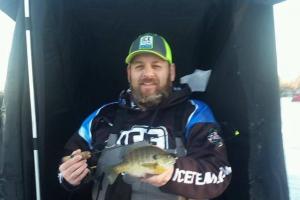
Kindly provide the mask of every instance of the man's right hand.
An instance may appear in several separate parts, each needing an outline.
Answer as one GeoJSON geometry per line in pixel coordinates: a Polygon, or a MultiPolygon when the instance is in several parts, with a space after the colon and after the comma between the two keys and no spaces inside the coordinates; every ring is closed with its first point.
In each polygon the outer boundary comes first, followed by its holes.
{"type": "Polygon", "coordinates": [[[78,186],[81,182],[86,176],[89,172],[88,166],[87,164],[87,160],[82,158],[82,157],[79,153],[82,151],[79,149],[75,150],[77,151],[71,152],[73,153],[71,154],[76,156],[64,162],[59,166],[59,170],[62,175],[67,182],[74,186],[78,186]],[[74,154],[79,154],[77,155],[74,154]]]}

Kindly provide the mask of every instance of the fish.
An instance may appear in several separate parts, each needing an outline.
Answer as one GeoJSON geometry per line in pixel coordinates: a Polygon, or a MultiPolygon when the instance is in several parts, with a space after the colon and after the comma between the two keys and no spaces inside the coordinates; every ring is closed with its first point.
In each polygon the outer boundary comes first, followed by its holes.
{"type": "Polygon", "coordinates": [[[150,146],[145,146],[139,147],[129,150],[124,155],[123,161],[120,163],[107,168],[105,172],[107,175],[108,180],[110,184],[114,183],[119,174],[128,174],[135,177],[144,177],[148,174],[155,175],[161,174],[172,167],[176,163],[176,158],[173,154],[169,153],[162,149],[158,147],[153,145],[148,145],[150,146]]]}
{"type": "Polygon", "coordinates": [[[65,156],[62,158],[62,162],[64,162],[76,156],[77,155],[81,155],[83,159],[87,159],[91,158],[92,154],[90,151],[84,151],[73,155],[65,156]]]}

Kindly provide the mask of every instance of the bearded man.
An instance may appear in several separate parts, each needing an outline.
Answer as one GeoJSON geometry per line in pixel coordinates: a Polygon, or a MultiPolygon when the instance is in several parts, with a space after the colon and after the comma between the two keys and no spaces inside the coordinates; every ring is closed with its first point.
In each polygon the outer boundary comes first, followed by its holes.
{"type": "Polygon", "coordinates": [[[88,116],[79,129],[67,143],[65,147],[65,155],[72,155],[69,160],[64,160],[59,167],[59,179],[61,184],[69,190],[75,190],[86,184],[88,175],[94,182],[92,196],[94,200],[115,199],[137,200],[144,199],[210,199],[219,196],[227,187],[231,178],[231,168],[227,160],[225,145],[220,135],[220,129],[208,105],[201,101],[189,98],[191,92],[188,86],[173,87],[176,73],[175,65],[172,61],[171,47],[161,35],[150,33],[145,33],[137,37],[130,46],[129,53],[125,60],[127,64],[127,76],[130,87],[121,93],[118,101],[104,105],[88,116]],[[176,162],[162,173],[156,174],[147,174],[142,177],[131,177],[122,173],[114,183],[107,182],[105,170],[100,170],[102,166],[120,162],[119,158],[122,151],[106,151],[89,159],[79,153],[83,151],[100,152],[111,147],[125,147],[144,141],[149,144],[160,148],[176,155],[176,162]],[[97,165],[97,171],[92,173],[89,167],[97,165]]]}

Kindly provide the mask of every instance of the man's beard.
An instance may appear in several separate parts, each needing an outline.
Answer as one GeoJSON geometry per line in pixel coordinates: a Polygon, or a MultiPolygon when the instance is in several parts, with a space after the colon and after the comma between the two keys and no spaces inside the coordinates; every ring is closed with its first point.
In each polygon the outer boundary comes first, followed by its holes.
{"type": "Polygon", "coordinates": [[[157,85],[158,86],[159,86],[159,82],[158,80],[154,78],[150,80],[141,80],[139,86],[135,88],[130,84],[130,86],[132,94],[133,99],[138,105],[141,109],[145,110],[158,105],[171,94],[172,83],[169,75],[167,82],[167,83],[165,86],[157,88],[157,89],[153,94],[147,95],[143,94],[141,91],[140,85],[143,81],[147,81],[147,82],[151,81],[157,85]]]}

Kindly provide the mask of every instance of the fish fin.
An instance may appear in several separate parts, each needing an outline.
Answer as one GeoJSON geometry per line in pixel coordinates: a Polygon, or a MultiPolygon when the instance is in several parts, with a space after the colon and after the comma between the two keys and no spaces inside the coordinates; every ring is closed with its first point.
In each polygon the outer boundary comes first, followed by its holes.
{"type": "Polygon", "coordinates": [[[156,163],[144,163],[140,165],[142,165],[142,166],[150,169],[154,169],[155,170],[158,166],[158,164],[156,163]]]}
{"type": "Polygon", "coordinates": [[[153,146],[148,142],[144,141],[138,141],[140,142],[136,142],[132,144],[125,146],[128,148],[124,149],[125,152],[125,156],[126,155],[135,150],[141,147],[149,146],[153,146]]]}
{"type": "Polygon", "coordinates": [[[127,169],[127,165],[126,163],[122,163],[120,164],[108,167],[104,170],[104,171],[107,176],[107,178],[110,184],[113,184],[117,178],[119,174],[123,173],[127,169]]]}
{"type": "Polygon", "coordinates": [[[157,165],[155,169],[155,171],[157,174],[161,174],[166,171],[166,168],[159,165],[157,165]]]}
{"type": "Polygon", "coordinates": [[[112,185],[116,180],[119,175],[120,174],[113,173],[109,173],[111,174],[107,174],[107,178],[110,185],[112,185]]]}
{"type": "Polygon", "coordinates": [[[158,164],[156,163],[142,163],[141,165],[144,167],[154,169],[152,168],[156,168],[158,164]]]}
{"type": "Polygon", "coordinates": [[[105,172],[106,175],[108,180],[109,184],[113,184],[117,178],[119,174],[114,168],[115,167],[110,167],[106,169],[105,172]]]}
{"type": "Polygon", "coordinates": [[[157,163],[143,163],[142,166],[148,168],[153,169],[155,173],[156,174],[160,174],[166,171],[166,169],[167,168],[163,167],[157,163]]]}

